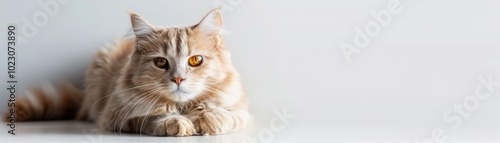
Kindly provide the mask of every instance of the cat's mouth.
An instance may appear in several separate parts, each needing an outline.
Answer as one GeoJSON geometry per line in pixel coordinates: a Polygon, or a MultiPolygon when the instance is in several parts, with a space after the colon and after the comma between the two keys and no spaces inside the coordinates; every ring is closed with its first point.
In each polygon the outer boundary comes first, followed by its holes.
{"type": "Polygon", "coordinates": [[[179,88],[174,89],[176,90],[171,90],[169,98],[173,100],[178,102],[182,102],[187,101],[194,98],[195,95],[196,94],[191,91],[181,88],[177,87],[179,88]]]}
{"type": "Polygon", "coordinates": [[[177,87],[176,89],[172,91],[172,94],[177,95],[182,94],[180,95],[185,94],[189,94],[189,92],[180,88],[181,87],[177,87]]]}
{"type": "Polygon", "coordinates": [[[170,90],[170,98],[176,101],[186,101],[193,98],[195,95],[195,94],[190,88],[186,87],[188,85],[182,85],[182,84],[179,86],[171,86],[169,92],[170,90]]]}

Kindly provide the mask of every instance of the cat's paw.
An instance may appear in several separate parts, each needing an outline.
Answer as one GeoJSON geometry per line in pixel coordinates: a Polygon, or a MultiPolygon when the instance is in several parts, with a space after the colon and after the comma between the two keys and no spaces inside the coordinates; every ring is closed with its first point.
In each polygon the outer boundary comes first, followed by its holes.
{"type": "Polygon", "coordinates": [[[174,117],[169,117],[163,120],[158,123],[158,126],[154,132],[154,135],[161,136],[175,136],[179,137],[186,136],[191,136],[197,133],[192,122],[187,118],[183,116],[172,116],[174,117]]]}
{"type": "Polygon", "coordinates": [[[216,107],[202,103],[197,110],[198,110],[194,115],[190,116],[190,118],[194,125],[196,129],[196,131],[202,135],[211,135],[224,134],[230,132],[233,127],[233,121],[229,113],[225,110],[221,108],[216,107]]]}

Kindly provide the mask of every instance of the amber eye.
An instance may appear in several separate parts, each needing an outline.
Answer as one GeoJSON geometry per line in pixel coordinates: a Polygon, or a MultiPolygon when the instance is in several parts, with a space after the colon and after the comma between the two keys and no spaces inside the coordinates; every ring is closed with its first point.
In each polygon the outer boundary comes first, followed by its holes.
{"type": "Polygon", "coordinates": [[[157,67],[164,69],[168,69],[169,65],[168,67],[168,63],[167,59],[159,57],[158,57],[154,59],[154,62],[157,67]]]}
{"type": "Polygon", "coordinates": [[[201,65],[202,61],[203,61],[203,57],[200,55],[197,55],[190,57],[188,61],[189,65],[193,67],[197,67],[197,66],[201,65]]]}

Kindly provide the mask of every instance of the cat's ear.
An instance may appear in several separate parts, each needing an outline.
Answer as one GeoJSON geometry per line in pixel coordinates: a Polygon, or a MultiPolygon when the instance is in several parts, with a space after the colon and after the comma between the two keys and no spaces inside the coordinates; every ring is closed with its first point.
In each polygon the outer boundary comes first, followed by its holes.
{"type": "Polygon", "coordinates": [[[220,11],[220,8],[216,8],[218,9],[211,10],[198,24],[194,26],[194,30],[204,34],[213,35],[213,34],[220,35],[221,33],[222,28],[223,24],[222,15],[220,11]]]}
{"type": "Polygon", "coordinates": [[[153,32],[154,28],[153,26],[152,26],[140,16],[135,13],[131,12],[129,12],[130,14],[131,22],[133,31],[134,31],[136,37],[138,38],[143,37],[153,32]]]}

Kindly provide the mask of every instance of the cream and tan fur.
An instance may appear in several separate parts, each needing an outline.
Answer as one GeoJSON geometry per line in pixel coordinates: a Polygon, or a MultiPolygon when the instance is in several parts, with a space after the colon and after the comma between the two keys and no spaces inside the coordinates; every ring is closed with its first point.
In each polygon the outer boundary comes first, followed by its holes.
{"type": "Polygon", "coordinates": [[[16,107],[18,121],[59,119],[75,119],[95,121],[101,129],[109,131],[142,133],[160,136],[174,136],[211,135],[222,134],[244,129],[249,125],[251,117],[247,110],[248,103],[237,72],[233,67],[230,58],[230,54],[224,47],[221,35],[222,19],[221,14],[218,9],[210,11],[197,25],[182,27],[171,27],[165,28],[152,26],[137,14],[131,13],[130,16],[135,38],[120,39],[115,46],[111,46],[99,51],[86,72],[85,89],[81,91],[67,84],[56,88],[47,87],[42,90],[34,89],[29,92],[28,97],[18,101],[16,107]],[[195,67],[188,64],[188,58],[199,55],[204,59],[200,65],[195,67]],[[163,58],[167,60],[169,66],[163,69],[155,65],[155,58],[163,58]]]}

